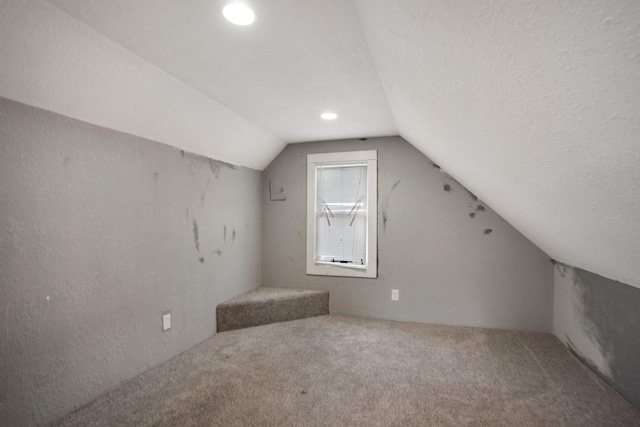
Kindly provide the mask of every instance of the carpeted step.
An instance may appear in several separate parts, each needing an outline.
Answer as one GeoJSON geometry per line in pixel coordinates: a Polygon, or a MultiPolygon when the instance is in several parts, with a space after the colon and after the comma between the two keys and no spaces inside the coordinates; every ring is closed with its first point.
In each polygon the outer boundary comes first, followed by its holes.
{"type": "Polygon", "coordinates": [[[220,332],[262,325],[306,318],[329,314],[329,292],[325,291],[267,287],[259,287],[249,292],[220,304],[216,307],[217,331],[220,332]]]}

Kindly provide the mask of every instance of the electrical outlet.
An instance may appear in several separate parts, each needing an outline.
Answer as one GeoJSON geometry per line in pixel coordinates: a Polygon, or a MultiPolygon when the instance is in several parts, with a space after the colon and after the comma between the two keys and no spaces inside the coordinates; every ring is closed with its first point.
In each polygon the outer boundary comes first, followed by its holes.
{"type": "Polygon", "coordinates": [[[392,289],[391,297],[392,301],[398,301],[399,299],[399,290],[395,289],[392,289]]]}
{"type": "Polygon", "coordinates": [[[167,313],[162,316],[162,321],[163,331],[165,331],[171,328],[171,313],[167,313]]]}

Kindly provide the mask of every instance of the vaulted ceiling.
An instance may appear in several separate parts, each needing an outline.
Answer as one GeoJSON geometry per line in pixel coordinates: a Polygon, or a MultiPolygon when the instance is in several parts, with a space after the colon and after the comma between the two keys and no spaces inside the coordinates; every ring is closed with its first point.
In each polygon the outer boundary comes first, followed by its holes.
{"type": "Polygon", "coordinates": [[[227,1],[217,0],[28,0],[0,0],[0,96],[229,162],[263,170],[287,143],[344,138],[401,135],[468,188],[556,260],[640,287],[640,2],[633,0],[504,1],[382,0],[246,0],[256,13],[256,23],[245,27],[231,25],[220,14],[227,1]],[[318,116],[328,110],[339,114],[337,121],[325,122],[318,116]]]}

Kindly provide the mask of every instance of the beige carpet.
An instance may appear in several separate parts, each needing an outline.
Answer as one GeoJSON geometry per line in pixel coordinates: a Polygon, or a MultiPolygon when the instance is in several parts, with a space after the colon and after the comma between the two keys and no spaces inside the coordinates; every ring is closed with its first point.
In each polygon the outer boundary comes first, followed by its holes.
{"type": "Polygon", "coordinates": [[[147,372],[59,421],[60,426],[358,426],[456,425],[521,426],[525,425],[620,426],[640,425],[640,412],[582,364],[550,334],[378,321],[329,315],[221,333],[162,365],[147,372]]]}
{"type": "Polygon", "coordinates": [[[262,286],[216,306],[216,323],[218,332],[228,331],[286,321],[295,320],[329,314],[329,291],[266,287],[262,286]]]}

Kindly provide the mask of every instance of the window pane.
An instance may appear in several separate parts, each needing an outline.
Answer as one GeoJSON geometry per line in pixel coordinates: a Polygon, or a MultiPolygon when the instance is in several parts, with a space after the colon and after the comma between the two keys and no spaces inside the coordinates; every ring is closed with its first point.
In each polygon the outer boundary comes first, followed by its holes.
{"type": "Polygon", "coordinates": [[[366,165],[331,165],[319,166],[317,170],[318,177],[317,181],[318,185],[316,205],[316,261],[345,261],[359,265],[366,265],[367,229],[366,213],[367,199],[367,169],[366,165]]]}

